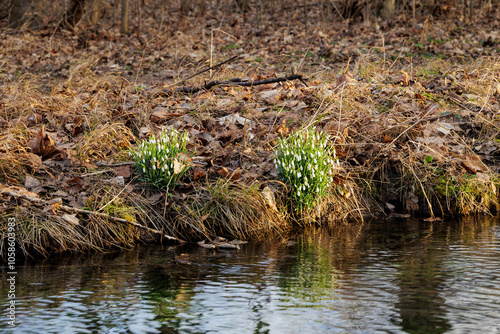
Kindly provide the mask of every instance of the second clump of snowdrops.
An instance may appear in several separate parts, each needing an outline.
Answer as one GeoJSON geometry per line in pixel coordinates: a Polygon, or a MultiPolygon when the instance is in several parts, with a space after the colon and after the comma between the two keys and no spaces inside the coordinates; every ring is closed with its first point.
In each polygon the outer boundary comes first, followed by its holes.
{"type": "Polygon", "coordinates": [[[281,138],[278,142],[277,149],[275,153],[275,165],[279,172],[279,176],[284,183],[291,187],[292,197],[298,211],[314,208],[327,193],[332,182],[337,160],[334,147],[329,144],[329,136],[324,133],[317,133],[314,128],[294,132],[288,138],[281,138]]]}
{"type": "Polygon", "coordinates": [[[158,188],[164,189],[169,187],[172,188],[184,175],[190,167],[188,151],[186,147],[188,140],[188,136],[187,132],[179,132],[173,129],[163,131],[157,136],[150,136],[150,138],[139,143],[137,148],[131,151],[130,154],[134,160],[136,166],[144,181],[154,184],[158,188]]]}

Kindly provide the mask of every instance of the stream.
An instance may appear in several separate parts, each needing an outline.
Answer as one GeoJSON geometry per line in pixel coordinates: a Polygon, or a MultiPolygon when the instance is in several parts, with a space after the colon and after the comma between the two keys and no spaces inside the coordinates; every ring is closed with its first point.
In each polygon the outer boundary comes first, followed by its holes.
{"type": "Polygon", "coordinates": [[[242,245],[240,250],[208,250],[192,244],[177,246],[143,245],[131,250],[90,255],[72,254],[42,259],[17,260],[16,297],[16,327],[7,325],[8,289],[6,268],[2,266],[0,286],[0,304],[3,311],[0,332],[31,333],[329,333],[500,333],[500,224],[497,218],[470,219],[429,223],[419,219],[342,224],[328,228],[312,227],[281,237],[268,237],[242,245]]]}

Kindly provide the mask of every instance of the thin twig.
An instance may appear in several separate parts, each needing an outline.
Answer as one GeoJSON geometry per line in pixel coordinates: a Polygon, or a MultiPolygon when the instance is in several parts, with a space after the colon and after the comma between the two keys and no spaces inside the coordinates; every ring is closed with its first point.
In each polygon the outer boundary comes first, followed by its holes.
{"type": "Polygon", "coordinates": [[[102,167],[118,167],[123,166],[132,165],[135,163],[133,162],[126,162],[110,164],[107,164],[103,162],[100,161],[96,163],[97,166],[102,167]]]}
{"type": "Polygon", "coordinates": [[[212,70],[229,62],[239,57],[236,55],[231,58],[224,61],[220,63],[203,70],[196,73],[176,83],[177,85],[183,83],[192,78],[196,76],[206,72],[212,70]]]}

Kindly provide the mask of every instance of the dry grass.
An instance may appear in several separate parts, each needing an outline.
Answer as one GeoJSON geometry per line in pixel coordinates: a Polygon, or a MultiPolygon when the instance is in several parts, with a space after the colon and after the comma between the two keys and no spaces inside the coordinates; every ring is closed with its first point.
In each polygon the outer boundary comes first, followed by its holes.
{"type": "MultiPolygon", "coordinates": [[[[497,145],[499,134],[498,80],[500,72],[499,59],[483,58],[468,62],[461,59],[436,59],[415,61],[402,55],[398,60],[389,60],[371,51],[352,62],[333,62],[307,67],[306,54],[294,64],[291,58],[255,53],[219,72],[211,80],[277,74],[284,62],[309,77],[309,87],[296,89],[293,83],[264,89],[283,89],[273,103],[260,97],[262,87],[242,88],[225,88],[193,96],[157,96],[156,91],[173,87],[172,82],[144,87],[139,86],[137,77],[110,74],[110,54],[98,53],[99,41],[93,41],[89,53],[75,48],[69,52],[57,37],[46,43],[64,57],[73,52],[81,52],[82,57],[61,70],[61,77],[51,77],[42,71],[16,76],[0,74],[0,99],[8,96],[8,103],[0,104],[0,180],[7,183],[23,183],[25,175],[32,174],[46,182],[62,174],[84,178],[83,190],[89,199],[85,204],[91,210],[134,221],[185,239],[212,238],[221,234],[247,239],[268,233],[279,233],[294,226],[361,218],[366,215],[382,213],[385,203],[399,204],[403,211],[436,215],[489,213],[497,207],[499,182],[497,160],[481,152],[480,146],[497,145]],[[225,143],[224,150],[240,151],[271,155],[277,137],[276,128],[282,120],[291,130],[312,124],[332,136],[341,165],[330,195],[315,209],[298,216],[290,206],[285,186],[269,180],[271,173],[258,176],[258,181],[251,185],[212,175],[199,182],[191,182],[195,190],[164,195],[159,203],[151,204],[149,200],[155,191],[132,177],[133,190],[108,183],[115,170],[88,171],[85,163],[103,161],[127,161],[126,152],[137,139],[143,139],[148,131],[155,133],[163,127],[203,131],[203,121],[216,119],[234,112],[247,114],[255,124],[255,140],[245,138],[245,143],[225,143]],[[50,135],[68,150],[73,167],[64,171],[46,165],[28,149],[28,141],[35,136],[42,120],[50,135]],[[158,106],[168,107],[182,115],[159,124],[151,121],[151,112],[158,106]],[[307,106],[295,112],[286,102],[304,102],[307,106]],[[178,106],[190,102],[195,108],[186,110],[178,106]],[[452,112],[454,116],[437,118],[441,112],[452,112]],[[454,128],[447,133],[441,132],[446,124],[454,128]],[[441,89],[425,88],[431,82],[441,89]],[[435,103],[438,109],[425,109],[435,103]]],[[[71,225],[62,218],[63,212],[47,212],[35,205],[2,198],[5,217],[15,217],[20,224],[19,237],[21,249],[46,255],[50,251],[105,249],[111,247],[130,247],[144,236],[136,228],[92,215],[78,215],[79,225],[71,225]]],[[[162,67],[171,60],[177,62],[175,69],[165,68],[177,81],[207,66],[210,53],[202,50],[197,35],[176,33],[156,43],[161,50],[174,50],[162,67]]],[[[149,45],[142,52],[132,39],[129,46],[138,48],[134,52],[116,56],[116,64],[122,72],[129,60],[136,74],[148,66],[153,67],[163,53],[149,45]]],[[[40,60],[25,51],[21,41],[37,49],[41,45],[36,36],[27,35],[10,37],[2,46],[11,53],[27,54],[26,63],[33,64],[40,60]]],[[[220,48],[234,42],[234,38],[218,30],[214,40],[220,48]]],[[[188,85],[203,84],[206,76],[190,79],[188,85]]],[[[8,62],[0,65],[7,73],[18,65],[8,62]]],[[[41,195],[50,200],[54,189],[49,187],[41,195]]],[[[249,164],[266,165],[266,159],[255,160],[249,164]]],[[[212,64],[225,58],[221,52],[212,60],[212,64]]],[[[293,45],[287,44],[285,49],[293,53],[293,45]]],[[[0,224],[0,232],[5,235],[5,224],[0,224]]],[[[216,149],[202,154],[218,154],[216,149]]]]}
{"type": "Polygon", "coordinates": [[[129,159],[128,151],[132,146],[130,141],[135,141],[135,137],[132,133],[130,129],[125,126],[121,123],[103,124],[98,124],[96,128],[85,134],[83,138],[76,148],[77,157],[82,161],[88,162],[103,161],[110,159],[117,161],[124,161],[129,159]]]}
{"type": "MultiPolygon", "coordinates": [[[[486,213],[496,210],[498,206],[498,170],[495,165],[488,164],[485,159],[493,160],[476,149],[482,145],[497,147],[498,129],[498,105],[494,96],[500,70],[498,61],[494,59],[482,59],[473,62],[462,64],[441,60],[434,60],[395,71],[382,64],[360,64],[356,66],[359,72],[351,72],[350,77],[339,82],[333,87],[325,83],[317,87],[315,99],[318,108],[314,116],[334,138],[338,152],[351,160],[348,169],[353,178],[366,191],[360,192],[371,197],[377,202],[399,202],[409,212],[425,212],[432,215],[486,213]],[[416,82],[408,86],[401,82],[392,83],[390,78],[401,74],[403,70],[413,74],[408,79],[416,82]],[[433,81],[445,88],[444,92],[426,89],[422,85],[433,81]],[[453,113],[452,117],[438,117],[443,112],[453,113]],[[410,203],[414,194],[419,198],[418,203],[410,203]],[[454,99],[448,96],[455,91],[454,99]],[[433,102],[436,108],[428,108],[433,102]]],[[[320,77],[332,77],[327,72],[320,77]]],[[[372,205],[372,210],[378,210],[372,205]]]]}
{"type": "Polygon", "coordinates": [[[172,209],[178,214],[173,216],[172,223],[176,225],[176,230],[185,231],[188,235],[193,233],[199,237],[212,238],[218,235],[230,235],[243,239],[272,232],[276,233],[290,228],[290,223],[287,219],[286,209],[280,194],[275,189],[280,185],[271,183],[261,191],[258,184],[248,185],[233,182],[229,180],[220,179],[205,186],[197,188],[195,193],[186,198],[183,202],[175,204],[172,209]]]}

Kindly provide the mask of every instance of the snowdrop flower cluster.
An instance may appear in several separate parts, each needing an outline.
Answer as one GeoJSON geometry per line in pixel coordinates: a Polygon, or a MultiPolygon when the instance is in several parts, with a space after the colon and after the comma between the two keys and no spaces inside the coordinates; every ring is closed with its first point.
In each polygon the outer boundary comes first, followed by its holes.
{"type": "Polygon", "coordinates": [[[323,133],[317,133],[314,128],[298,131],[292,134],[287,138],[282,138],[279,140],[275,154],[275,165],[278,170],[280,179],[292,188],[292,198],[300,211],[306,208],[311,209],[326,195],[333,178],[334,169],[337,165],[334,147],[328,144],[329,140],[329,136],[323,133]]]}
{"type": "Polygon", "coordinates": [[[190,166],[180,154],[187,154],[186,145],[188,141],[188,132],[180,133],[174,129],[170,130],[163,131],[157,136],[151,136],[150,138],[139,143],[137,148],[130,151],[129,154],[133,159],[136,167],[142,176],[144,181],[151,183],[160,188],[166,188],[180,180],[190,166]]]}

